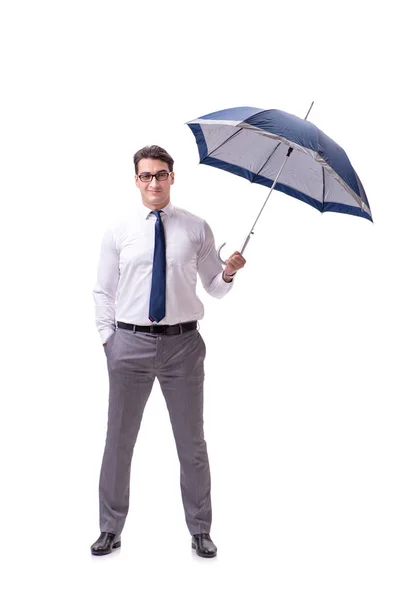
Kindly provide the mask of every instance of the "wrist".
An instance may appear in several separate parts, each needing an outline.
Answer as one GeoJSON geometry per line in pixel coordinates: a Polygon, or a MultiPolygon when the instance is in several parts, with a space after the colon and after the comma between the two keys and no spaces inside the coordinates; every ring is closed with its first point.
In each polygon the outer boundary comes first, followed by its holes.
{"type": "Polygon", "coordinates": [[[233,281],[233,279],[235,276],[237,272],[236,270],[234,273],[229,274],[224,270],[222,274],[224,281],[229,282],[233,281]]]}

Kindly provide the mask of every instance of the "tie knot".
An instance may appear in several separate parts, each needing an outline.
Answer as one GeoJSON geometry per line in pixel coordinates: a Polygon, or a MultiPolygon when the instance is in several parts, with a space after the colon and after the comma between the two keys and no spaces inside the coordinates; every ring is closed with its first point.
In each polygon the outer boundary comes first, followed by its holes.
{"type": "Polygon", "coordinates": [[[155,215],[157,219],[160,219],[161,217],[161,212],[164,212],[161,210],[154,210],[150,212],[155,215]]]}

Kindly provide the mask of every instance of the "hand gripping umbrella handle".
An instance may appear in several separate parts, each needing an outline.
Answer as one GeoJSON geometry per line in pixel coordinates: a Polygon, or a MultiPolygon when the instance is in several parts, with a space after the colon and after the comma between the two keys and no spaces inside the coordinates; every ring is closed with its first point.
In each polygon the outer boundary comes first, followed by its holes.
{"type": "MultiPolygon", "coordinates": [[[[248,235],[239,253],[243,255],[243,253],[249,241],[252,234],[254,234],[254,233],[253,229],[248,235]]],[[[218,257],[222,264],[226,265],[227,264],[226,261],[223,260],[220,254],[220,253],[222,249],[226,244],[227,243],[224,243],[219,246],[217,251],[218,257]]]]}

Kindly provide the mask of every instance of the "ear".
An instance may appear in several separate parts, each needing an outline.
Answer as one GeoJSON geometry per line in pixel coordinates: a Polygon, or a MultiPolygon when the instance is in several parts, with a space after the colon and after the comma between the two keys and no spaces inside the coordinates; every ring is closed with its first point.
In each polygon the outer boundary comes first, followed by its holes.
{"type": "Polygon", "coordinates": [[[175,174],[173,171],[170,176],[170,179],[171,185],[174,184],[175,174]]]}
{"type": "Polygon", "coordinates": [[[136,187],[140,188],[139,187],[139,182],[138,184],[139,180],[138,175],[135,174],[135,181],[136,187]]]}

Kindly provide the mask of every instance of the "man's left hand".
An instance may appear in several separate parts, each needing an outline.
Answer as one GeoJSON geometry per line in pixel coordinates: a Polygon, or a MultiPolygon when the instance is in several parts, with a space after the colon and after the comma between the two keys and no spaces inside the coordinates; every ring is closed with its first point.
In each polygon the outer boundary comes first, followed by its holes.
{"type": "Polygon", "coordinates": [[[232,275],[244,267],[246,261],[242,255],[236,250],[226,261],[226,265],[224,271],[224,273],[228,276],[232,275]]]}

